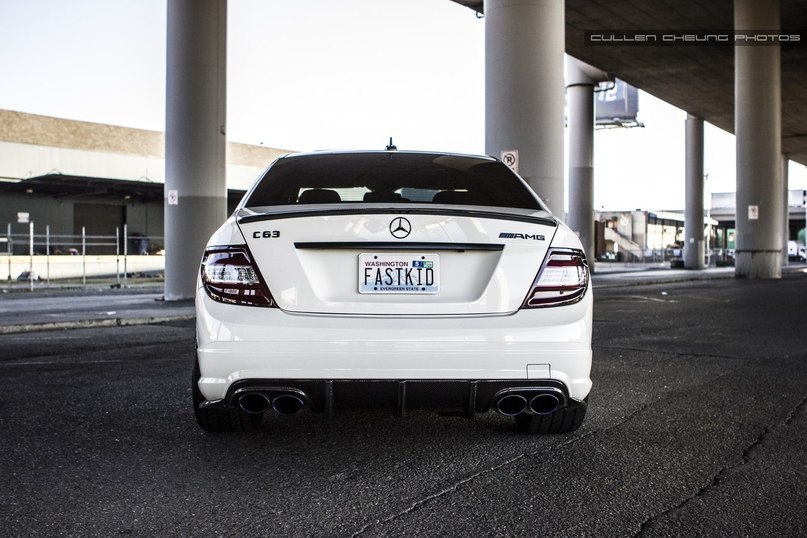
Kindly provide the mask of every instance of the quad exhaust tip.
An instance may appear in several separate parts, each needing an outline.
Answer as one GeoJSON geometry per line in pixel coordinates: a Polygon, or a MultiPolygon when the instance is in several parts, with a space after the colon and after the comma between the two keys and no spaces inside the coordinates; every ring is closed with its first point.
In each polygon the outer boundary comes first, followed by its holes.
{"type": "Polygon", "coordinates": [[[553,394],[543,393],[535,396],[530,400],[529,407],[530,411],[535,414],[538,415],[552,414],[560,407],[560,400],[553,394]]]}
{"type": "Polygon", "coordinates": [[[240,408],[247,413],[252,414],[263,414],[270,408],[270,399],[265,394],[257,392],[250,392],[252,393],[247,393],[241,396],[238,401],[240,408]]]}
{"type": "Polygon", "coordinates": [[[262,392],[248,392],[238,397],[238,405],[245,413],[260,415],[266,413],[271,408],[277,415],[295,415],[302,411],[306,404],[304,399],[296,394],[282,393],[272,398],[268,395],[262,392]]]}
{"type": "Polygon", "coordinates": [[[525,397],[519,394],[509,394],[500,398],[496,403],[496,408],[499,413],[506,416],[516,416],[521,414],[526,411],[528,403],[525,397]]]}
{"type": "Polygon", "coordinates": [[[561,403],[560,399],[554,394],[545,392],[523,391],[525,392],[510,392],[505,394],[497,399],[495,405],[496,410],[501,414],[505,416],[516,416],[526,413],[537,415],[546,415],[554,413],[560,407],[561,403]]]}
{"type": "Polygon", "coordinates": [[[281,394],[272,401],[272,407],[275,412],[280,415],[295,415],[302,411],[305,406],[305,402],[298,396],[291,394],[281,394]]]}

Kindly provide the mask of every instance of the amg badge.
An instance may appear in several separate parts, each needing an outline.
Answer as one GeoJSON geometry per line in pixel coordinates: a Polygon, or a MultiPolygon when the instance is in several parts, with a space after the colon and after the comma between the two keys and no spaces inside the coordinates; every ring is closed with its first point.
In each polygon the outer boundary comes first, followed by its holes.
{"type": "Polygon", "coordinates": [[[540,234],[533,234],[515,233],[503,232],[499,234],[499,238],[512,239],[520,239],[541,241],[545,241],[545,236],[540,234]]]}

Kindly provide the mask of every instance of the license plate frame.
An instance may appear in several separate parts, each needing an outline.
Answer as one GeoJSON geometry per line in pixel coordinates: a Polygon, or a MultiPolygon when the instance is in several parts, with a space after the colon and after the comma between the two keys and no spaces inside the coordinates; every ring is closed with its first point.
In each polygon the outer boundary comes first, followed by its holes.
{"type": "Polygon", "coordinates": [[[369,252],[358,254],[358,290],[359,294],[380,295],[434,295],[440,293],[440,258],[438,254],[430,254],[411,252],[369,252]]]}

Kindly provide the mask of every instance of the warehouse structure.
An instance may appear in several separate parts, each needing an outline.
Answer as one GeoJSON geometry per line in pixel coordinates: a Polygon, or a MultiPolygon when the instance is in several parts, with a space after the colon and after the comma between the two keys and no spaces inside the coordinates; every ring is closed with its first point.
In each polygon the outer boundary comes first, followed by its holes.
{"type": "MultiPolygon", "coordinates": [[[[0,112],[0,236],[21,236],[28,233],[29,222],[34,222],[41,233],[47,227],[54,237],[79,237],[83,228],[89,236],[113,236],[127,228],[130,237],[149,238],[148,249],[153,252],[162,249],[164,230],[165,141],[163,133],[159,132],[56,118],[4,110],[0,112]]],[[[250,184],[271,161],[288,151],[229,142],[227,146],[227,195],[229,210],[233,209],[250,184]]],[[[71,240],[54,241],[51,250],[67,252],[71,240]]],[[[16,241],[15,254],[27,254],[27,242],[16,241]]]]}

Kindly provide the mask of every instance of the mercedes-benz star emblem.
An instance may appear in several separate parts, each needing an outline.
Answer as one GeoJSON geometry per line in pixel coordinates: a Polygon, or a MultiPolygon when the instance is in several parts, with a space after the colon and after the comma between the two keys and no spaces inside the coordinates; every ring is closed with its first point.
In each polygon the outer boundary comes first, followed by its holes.
{"type": "Polygon", "coordinates": [[[411,224],[407,218],[401,217],[397,217],[391,221],[390,226],[390,232],[392,236],[398,239],[402,239],[407,237],[411,232],[411,224]]]}

